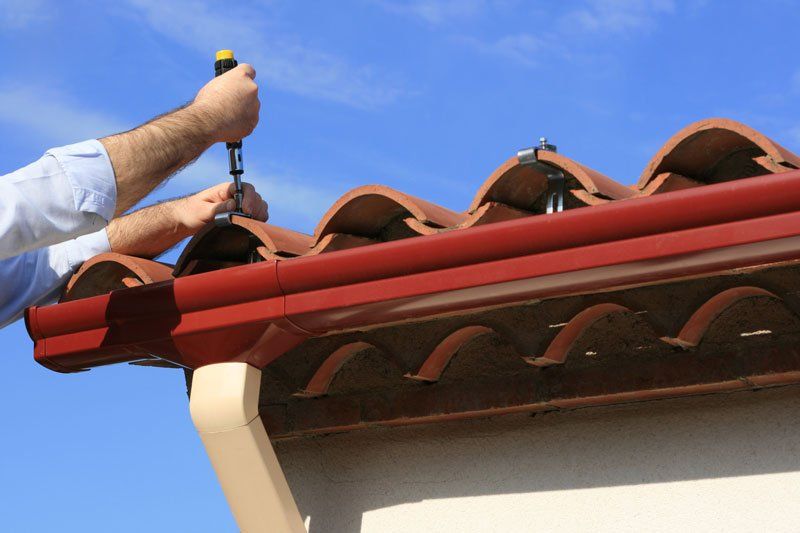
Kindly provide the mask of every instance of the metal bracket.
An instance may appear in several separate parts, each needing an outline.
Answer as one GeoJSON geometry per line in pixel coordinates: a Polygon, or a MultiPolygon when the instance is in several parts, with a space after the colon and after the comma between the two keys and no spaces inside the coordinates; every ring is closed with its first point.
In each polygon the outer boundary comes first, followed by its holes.
{"type": "Polygon", "coordinates": [[[234,215],[247,218],[252,218],[251,215],[246,214],[242,212],[233,211],[231,212],[225,212],[216,214],[214,218],[214,225],[218,227],[225,227],[233,225],[231,218],[234,215]]]}
{"type": "Polygon", "coordinates": [[[566,181],[563,171],[538,159],[538,151],[542,150],[546,151],[557,152],[557,147],[552,144],[548,144],[547,139],[543,136],[538,147],[532,147],[524,149],[518,151],[517,156],[521,165],[529,166],[544,174],[548,181],[546,213],[550,214],[563,211],[564,207],[565,181],[566,181]]]}

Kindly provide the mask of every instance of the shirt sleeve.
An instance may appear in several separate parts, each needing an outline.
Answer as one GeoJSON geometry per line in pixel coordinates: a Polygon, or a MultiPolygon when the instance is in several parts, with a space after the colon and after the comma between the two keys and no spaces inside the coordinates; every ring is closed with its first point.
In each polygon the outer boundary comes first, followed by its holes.
{"type": "Polygon", "coordinates": [[[107,224],[115,212],[117,191],[113,168],[105,148],[97,139],[52,149],[34,163],[0,178],[0,260],[8,258],[34,249],[73,239],[81,235],[96,232],[107,224]]]}
{"type": "Polygon", "coordinates": [[[97,232],[51,246],[31,251],[0,261],[0,329],[20,318],[27,307],[33,305],[44,305],[56,302],[63,290],[64,286],[75,271],[88,259],[94,256],[111,250],[105,229],[97,232]]]}

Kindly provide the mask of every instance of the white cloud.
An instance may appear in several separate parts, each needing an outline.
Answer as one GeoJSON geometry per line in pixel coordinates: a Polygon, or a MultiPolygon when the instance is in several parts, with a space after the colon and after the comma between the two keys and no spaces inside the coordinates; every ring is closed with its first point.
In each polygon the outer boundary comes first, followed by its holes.
{"type": "Polygon", "coordinates": [[[408,1],[386,0],[376,0],[376,4],[390,12],[410,15],[421,19],[428,23],[439,24],[450,20],[471,17],[481,12],[488,4],[488,0],[412,0],[408,1]]]}
{"type": "Polygon", "coordinates": [[[461,40],[477,50],[483,53],[495,55],[515,62],[530,67],[538,65],[537,57],[545,51],[549,51],[551,47],[544,39],[527,33],[521,34],[509,35],[492,42],[481,41],[473,38],[465,38],[461,40]]]}
{"type": "MultiPolygon", "coordinates": [[[[535,33],[508,34],[494,39],[481,39],[470,36],[455,37],[455,41],[460,41],[483,53],[495,55],[527,67],[537,67],[542,63],[541,58],[552,57],[563,59],[572,59],[579,57],[593,61],[600,57],[593,49],[598,42],[598,36],[614,34],[634,35],[654,27],[659,16],[674,13],[675,7],[674,0],[584,0],[580,2],[559,5],[571,7],[559,13],[557,5],[551,5],[546,9],[537,5],[536,19],[543,21],[535,33]]],[[[511,5],[508,1],[496,0],[492,2],[483,2],[474,6],[475,12],[486,11],[487,7],[497,8],[511,5]]],[[[699,7],[701,0],[692,0],[692,6],[699,7]]]]}
{"type": "Polygon", "coordinates": [[[280,175],[262,175],[252,173],[246,179],[251,182],[270,205],[271,221],[281,225],[287,225],[284,221],[291,216],[299,219],[297,224],[290,224],[294,228],[310,233],[324,214],[337,198],[335,194],[320,187],[311,185],[290,176],[280,175]]]}
{"type": "Polygon", "coordinates": [[[589,31],[598,32],[611,32],[616,33],[625,31],[646,29],[655,24],[656,18],[661,14],[675,12],[675,5],[673,0],[589,0],[584,7],[570,12],[565,18],[565,23],[572,25],[576,24],[589,31]]]}
{"type": "Polygon", "coordinates": [[[45,0],[3,0],[0,3],[0,27],[8,29],[24,29],[48,17],[51,6],[47,6],[45,0]]]}
{"type": "MultiPolygon", "coordinates": [[[[551,3],[547,6],[540,4],[522,3],[523,8],[530,17],[532,8],[538,12],[552,12],[563,6],[568,7],[567,14],[560,20],[563,26],[579,27],[583,30],[616,32],[641,29],[652,25],[659,14],[675,12],[675,0],[584,0],[580,2],[551,3]],[[573,9],[568,8],[573,5],[580,6],[573,9]]],[[[373,2],[390,12],[410,15],[432,24],[439,24],[452,20],[460,20],[485,15],[490,9],[500,9],[521,5],[513,0],[373,0],[373,2]]],[[[536,26],[540,31],[537,35],[549,33],[547,19],[541,19],[543,23],[536,26]]],[[[702,4],[704,0],[691,0],[690,7],[695,8],[702,4]]]]}
{"type": "Polygon", "coordinates": [[[167,37],[204,54],[222,47],[235,49],[255,65],[260,80],[265,80],[269,86],[299,95],[336,102],[363,109],[376,108],[390,103],[406,93],[383,72],[373,67],[354,65],[337,55],[310,47],[289,36],[279,34],[271,27],[264,13],[229,3],[225,5],[226,17],[219,16],[219,7],[208,0],[173,0],[166,2],[162,0],[127,0],[128,4],[138,10],[151,28],[167,37]]]}
{"type": "MultiPolygon", "coordinates": [[[[288,174],[261,171],[258,160],[252,164],[246,163],[244,181],[252,183],[270,206],[270,222],[302,231],[311,232],[318,221],[336,199],[336,195],[333,191],[288,174]]],[[[226,159],[214,156],[221,154],[206,154],[193,164],[185,169],[164,189],[168,194],[179,187],[182,191],[188,188],[193,191],[212,186],[231,179],[227,172],[226,159]]]]}
{"type": "Polygon", "coordinates": [[[131,126],[114,117],[82,107],[70,101],[63,95],[55,91],[41,88],[17,85],[13,86],[0,87],[0,121],[8,124],[17,129],[29,132],[40,138],[44,144],[63,144],[106,135],[129,129],[131,126]]]}

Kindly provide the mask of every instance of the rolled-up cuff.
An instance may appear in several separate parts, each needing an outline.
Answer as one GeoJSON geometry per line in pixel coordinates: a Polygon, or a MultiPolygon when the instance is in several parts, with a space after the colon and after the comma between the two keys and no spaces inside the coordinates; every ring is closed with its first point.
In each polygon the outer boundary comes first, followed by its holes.
{"type": "Polygon", "coordinates": [[[116,209],[116,201],[117,195],[115,175],[108,155],[103,145],[98,140],[94,139],[49,150],[45,153],[55,158],[71,184],[76,210],[97,214],[108,222],[112,219],[116,209]]]}
{"type": "Polygon", "coordinates": [[[87,260],[97,255],[111,251],[111,247],[108,239],[106,229],[79,237],[71,242],[67,249],[67,255],[70,268],[75,272],[87,260]]]}

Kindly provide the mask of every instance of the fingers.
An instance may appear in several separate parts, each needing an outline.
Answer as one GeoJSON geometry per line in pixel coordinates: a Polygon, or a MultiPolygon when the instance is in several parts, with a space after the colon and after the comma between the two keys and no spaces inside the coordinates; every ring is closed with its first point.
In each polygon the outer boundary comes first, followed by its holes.
{"type": "Polygon", "coordinates": [[[269,218],[268,205],[266,201],[262,200],[259,205],[257,211],[253,215],[255,219],[266,222],[269,218]]]}
{"type": "Polygon", "coordinates": [[[207,201],[214,202],[221,202],[233,198],[233,184],[229,182],[224,182],[204,190],[197,194],[199,197],[207,201]]]}
{"type": "MultiPolygon", "coordinates": [[[[265,222],[268,218],[268,204],[262,198],[253,185],[243,181],[242,186],[243,197],[242,206],[242,212],[251,215],[254,219],[265,222]]],[[[220,187],[220,192],[224,191],[224,197],[220,198],[221,200],[234,198],[235,188],[234,182],[227,184],[221,184],[213,189],[220,187]]]]}
{"type": "Polygon", "coordinates": [[[243,195],[242,209],[246,214],[250,214],[255,220],[265,221],[267,217],[267,206],[265,201],[261,197],[252,184],[248,183],[242,183],[243,195]]]}
{"type": "Polygon", "coordinates": [[[256,72],[252,65],[245,63],[241,63],[233,70],[239,70],[251,79],[255,79],[256,75],[256,72]]]}

